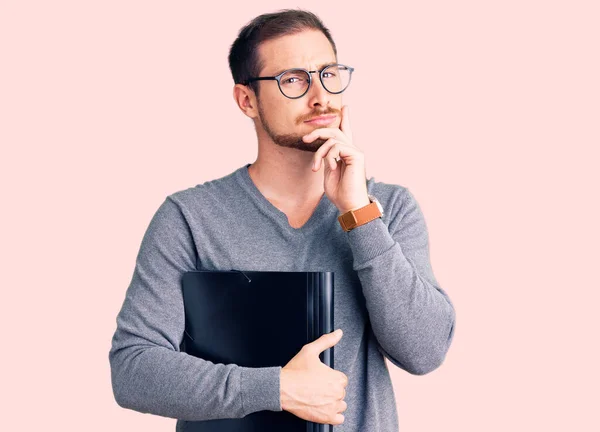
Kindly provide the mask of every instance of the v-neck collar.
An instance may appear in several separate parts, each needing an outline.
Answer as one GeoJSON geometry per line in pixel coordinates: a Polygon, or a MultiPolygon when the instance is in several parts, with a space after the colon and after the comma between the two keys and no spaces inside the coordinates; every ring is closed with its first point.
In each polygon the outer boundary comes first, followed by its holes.
{"type": "Polygon", "coordinates": [[[338,210],[331,202],[324,193],[315,209],[309,219],[299,228],[292,227],[289,223],[287,215],[272,204],[260,191],[254,183],[249,174],[248,167],[252,164],[248,163],[240,168],[236,172],[236,177],[248,192],[254,197],[256,202],[264,209],[269,212],[280,225],[285,228],[288,232],[296,234],[303,234],[311,232],[316,229],[319,225],[323,223],[323,218],[328,214],[338,210]]]}

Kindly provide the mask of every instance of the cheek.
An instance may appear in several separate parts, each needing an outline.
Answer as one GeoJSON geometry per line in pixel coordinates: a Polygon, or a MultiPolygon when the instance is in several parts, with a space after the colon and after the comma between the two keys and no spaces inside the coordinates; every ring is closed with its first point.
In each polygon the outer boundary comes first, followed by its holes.
{"type": "Polygon", "coordinates": [[[266,117],[266,121],[273,127],[285,134],[285,131],[296,130],[299,128],[303,128],[309,131],[310,127],[298,122],[298,119],[302,117],[308,111],[297,106],[297,101],[291,100],[282,101],[281,98],[270,98],[269,100],[265,100],[262,105],[264,116],[266,117]]]}
{"type": "Polygon", "coordinates": [[[303,126],[298,123],[298,119],[302,117],[302,111],[296,108],[291,104],[279,104],[274,110],[274,114],[277,119],[278,123],[283,127],[290,129],[296,129],[303,126]]]}

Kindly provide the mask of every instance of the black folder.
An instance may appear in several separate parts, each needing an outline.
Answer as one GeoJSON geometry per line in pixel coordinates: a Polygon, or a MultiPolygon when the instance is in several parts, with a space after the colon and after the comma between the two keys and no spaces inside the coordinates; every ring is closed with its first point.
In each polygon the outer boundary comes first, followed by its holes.
{"type": "MultiPolygon", "coordinates": [[[[300,350],[305,345],[334,330],[334,272],[291,272],[224,270],[197,270],[183,273],[182,286],[185,314],[185,330],[181,348],[183,352],[217,363],[227,364],[234,363],[240,366],[253,367],[285,366],[300,350]]],[[[304,420],[286,411],[274,411],[265,410],[251,413],[242,418],[220,419],[186,422],[185,432],[333,432],[333,426],[304,420]]],[[[321,362],[334,369],[334,346],[320,353],[321,362]]]]}

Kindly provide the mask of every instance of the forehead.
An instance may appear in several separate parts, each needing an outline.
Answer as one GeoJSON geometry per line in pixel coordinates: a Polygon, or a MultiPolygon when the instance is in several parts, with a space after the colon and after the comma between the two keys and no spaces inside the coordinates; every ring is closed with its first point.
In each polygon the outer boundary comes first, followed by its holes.
{"type": "Polygon", "coordinates": [[[284,70],[298,67],[310,69],[315,69],[322,65],[336,62],[335,54],[332,46],[328,39],[321,31],[315,30],[306,30],[299,33],[284,36],[264,42],[259,47],[259,55],[262,61],[263,68],[260,75],[275,75],[284,70]]]}

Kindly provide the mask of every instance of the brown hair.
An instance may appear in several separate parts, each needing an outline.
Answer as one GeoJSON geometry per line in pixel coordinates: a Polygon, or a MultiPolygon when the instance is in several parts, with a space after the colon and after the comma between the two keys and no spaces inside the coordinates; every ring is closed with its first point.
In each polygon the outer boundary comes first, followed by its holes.
{"type": "MultiPolygon", "coordinates": [[[[316,15],[308,11],[297,9],[284,9],[277,12],[263,14],[255,18],[240,30],[237,38],[231,46],[228,59],[231,72],[235,83],[245,83],[247,79],[258,75],[264,66],[258,54],[258,48],[260,43],[286,35],[294,34],[309,29],[320,30],[331,43],[334,53],[337,59],[337,49],[330,32],[316,15]]],[[[255,81],[248,84],[258,97],[259,82],[255,81]]]]}

